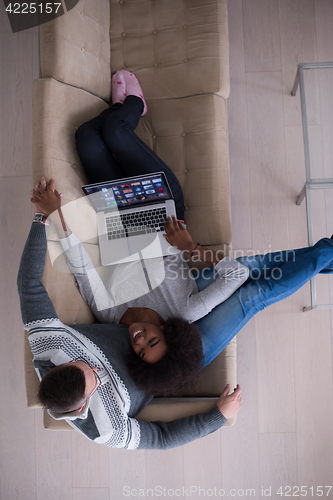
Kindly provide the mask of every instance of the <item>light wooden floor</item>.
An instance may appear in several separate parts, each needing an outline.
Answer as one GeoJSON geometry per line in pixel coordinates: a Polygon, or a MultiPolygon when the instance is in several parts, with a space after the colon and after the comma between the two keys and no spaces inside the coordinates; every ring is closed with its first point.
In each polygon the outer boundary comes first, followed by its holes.
{"type": "MultiPolygon", "coordinates": [[[[243,390],[243,406],[236,425],[183,447],[165,452],[110,450],[92,444],[76,433],[53,433],[43,429],[41,411],[26,410],[23,367],[23,335],[15,282],[20,258],[31,220],[29,193],[31,186],[31,105],[32,81],[38,74],[36,55],[36,30],[29,30],[13,35],[0,1],[0,54],[1,160],[0,167],[1,245],[0,249],[1,281],[0,293],[1,327],[0,500],[86,500],[102,500],[140,497],[140,489],[161,487],[154,496],[148,491],[146,498],[171,498],[172,491],[197,499],[215,495],[214,488],[223,488],[229,497],[264,498],[271,492],[271,498],[279,499],[278,487],[307,487],[308,498],[316,498],[317,487],[333,485],[333,451],[332,316],[329,310],[302,313],[302,307],[309,304],[309,290],[307,286],[291,298],[260,313],[238,335],[238,380],[243,390]],[[132,488],[132,495],[125,496],[124,486],[132,488]]],[[[305,206],[297,207],[295,201],[305,179],[299,94],[295,99],[290,94],[298,62],[333,61],[333,0],[229,0],[231,91],[229,102],[230,160],[232,187],[232,216],[234,249],[264,251],[307,245],[305,206]]],[[[332,105],[321,104],[320,87],[314,82],[316,97],[310,114],[315,138],[314,158],[332,166],[332,138],[321,137],[321,124],[331,116],[332,105]]],[[[320,195],[317,200],[316,233],[317,238],[333,233],[332,199],[320,195]]],[[[326,279],[321,282],[320,298],[333,300],[333,285],[326,279]]],[[[325,487],[323,498],[333,498],[333,488],[328,496],[325,487]]]]}

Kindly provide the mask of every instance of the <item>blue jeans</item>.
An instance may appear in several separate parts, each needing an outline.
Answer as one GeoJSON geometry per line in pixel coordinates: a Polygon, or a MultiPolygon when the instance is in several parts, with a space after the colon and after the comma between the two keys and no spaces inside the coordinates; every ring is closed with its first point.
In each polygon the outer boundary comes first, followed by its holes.
{"type": "Polygon", "coordinates": [[[184,221],[184,202],[182,190],[177,178],[167,165],[142,141],[138,138],[134,132],[143,111],[143,101],[138,97],[130,95],[125,99],[124,104],[118,103],[105,110],[98,116],[81,125],[76,133],[76,147],[84,169],[88,179],[91,184],[137,175],[153,173],[162,171],[166,174],[174,199],[178,218],[184,221]]]}
{"type": "MultiPolygon", "coordinates": [[[[243,257],[236,259],[250,269],[250,275],[247,281],[227,300],[213,309],[209,314],[196,322],[202,337],[205,358],[204,366],[208,365],[224,348],[249,320],[256,314],[268,306],[277,302],[293,294],[318,273],[333,273],[333,239],[325,238],[317,242],[314,246],[300,249],[271,253],[264,256],[260,255],[248,257],[243,257]]],[[[202,271],[196,280],[199,290],[203,290],[217,278],[214,268],[209,268],[202,271]]]]}

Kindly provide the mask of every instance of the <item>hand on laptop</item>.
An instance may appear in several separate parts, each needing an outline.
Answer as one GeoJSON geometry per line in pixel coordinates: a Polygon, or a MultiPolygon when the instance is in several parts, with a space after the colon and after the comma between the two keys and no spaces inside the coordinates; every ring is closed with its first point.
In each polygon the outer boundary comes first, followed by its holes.
{"type": "Polygon", "coordinates": [[[164,226],[166,234],[162,236],[167,240],[169,244],[180,250],[184,250],[191,253],[196,245],[193,241],[190,235],[180,220],[179,221],[174,215],[172,218],[168,217],[168,220],[164,222],[164,226]]]}
{"type": "Polygon", "coordinates": [[[31,202],[35,204],[35,213],[44,213],[47,218],[51,213],[52,213],[60,208],[61,202],[62,192],[60,195],[55,188],[55,180],[53,179],[48,183],[46,183],[45,177],[42,177],[40,183],[35,184],[35,189],[31,190],[31,202]]]}

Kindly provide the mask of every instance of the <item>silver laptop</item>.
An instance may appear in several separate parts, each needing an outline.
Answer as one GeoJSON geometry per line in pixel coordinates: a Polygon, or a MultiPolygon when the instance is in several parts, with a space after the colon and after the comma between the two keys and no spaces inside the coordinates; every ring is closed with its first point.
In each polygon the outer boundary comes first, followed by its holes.
{"type": "Polygon", "coordinates": [[[170,187],[163,171],[156,173],[83,186],[82,190],[88,197],[97,214],[97,224],[101,261],[103,266],[136,260],[140,258],[151,258],[164,256],[179,252],[170,246],[162,235],[165,234],[164,223],[168,216],[176,215],[175,205],[170,187]]]}

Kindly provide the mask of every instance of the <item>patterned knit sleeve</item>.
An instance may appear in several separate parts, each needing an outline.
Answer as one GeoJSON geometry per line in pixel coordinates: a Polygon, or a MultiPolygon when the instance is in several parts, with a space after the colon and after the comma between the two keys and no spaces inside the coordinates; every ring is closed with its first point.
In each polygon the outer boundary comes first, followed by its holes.
{"type": "Polygon", "coordinates": [[[225,424],[227,420],[222,414],[217,407],[215,407],[207,413],[201,413],[194,416],[188,417],[174,421],[165,423],[161,422],[155,422],[139,421],[140,429],[140,441],[137,449],[166,449],[178,447],[205,436],[217,430],[225,424]]]}
{"type": "Polygon", "coordinates": [[[21,259],[17,281],[19,295],[23,322],[25,326],[30,323],[38,321],[43,321],[58,318],[51,300],[42,282],[42,278],[45,264],[46,248],[46,228],[43,224],[33,223],[27,240],[24,249],[21,259]]]}

